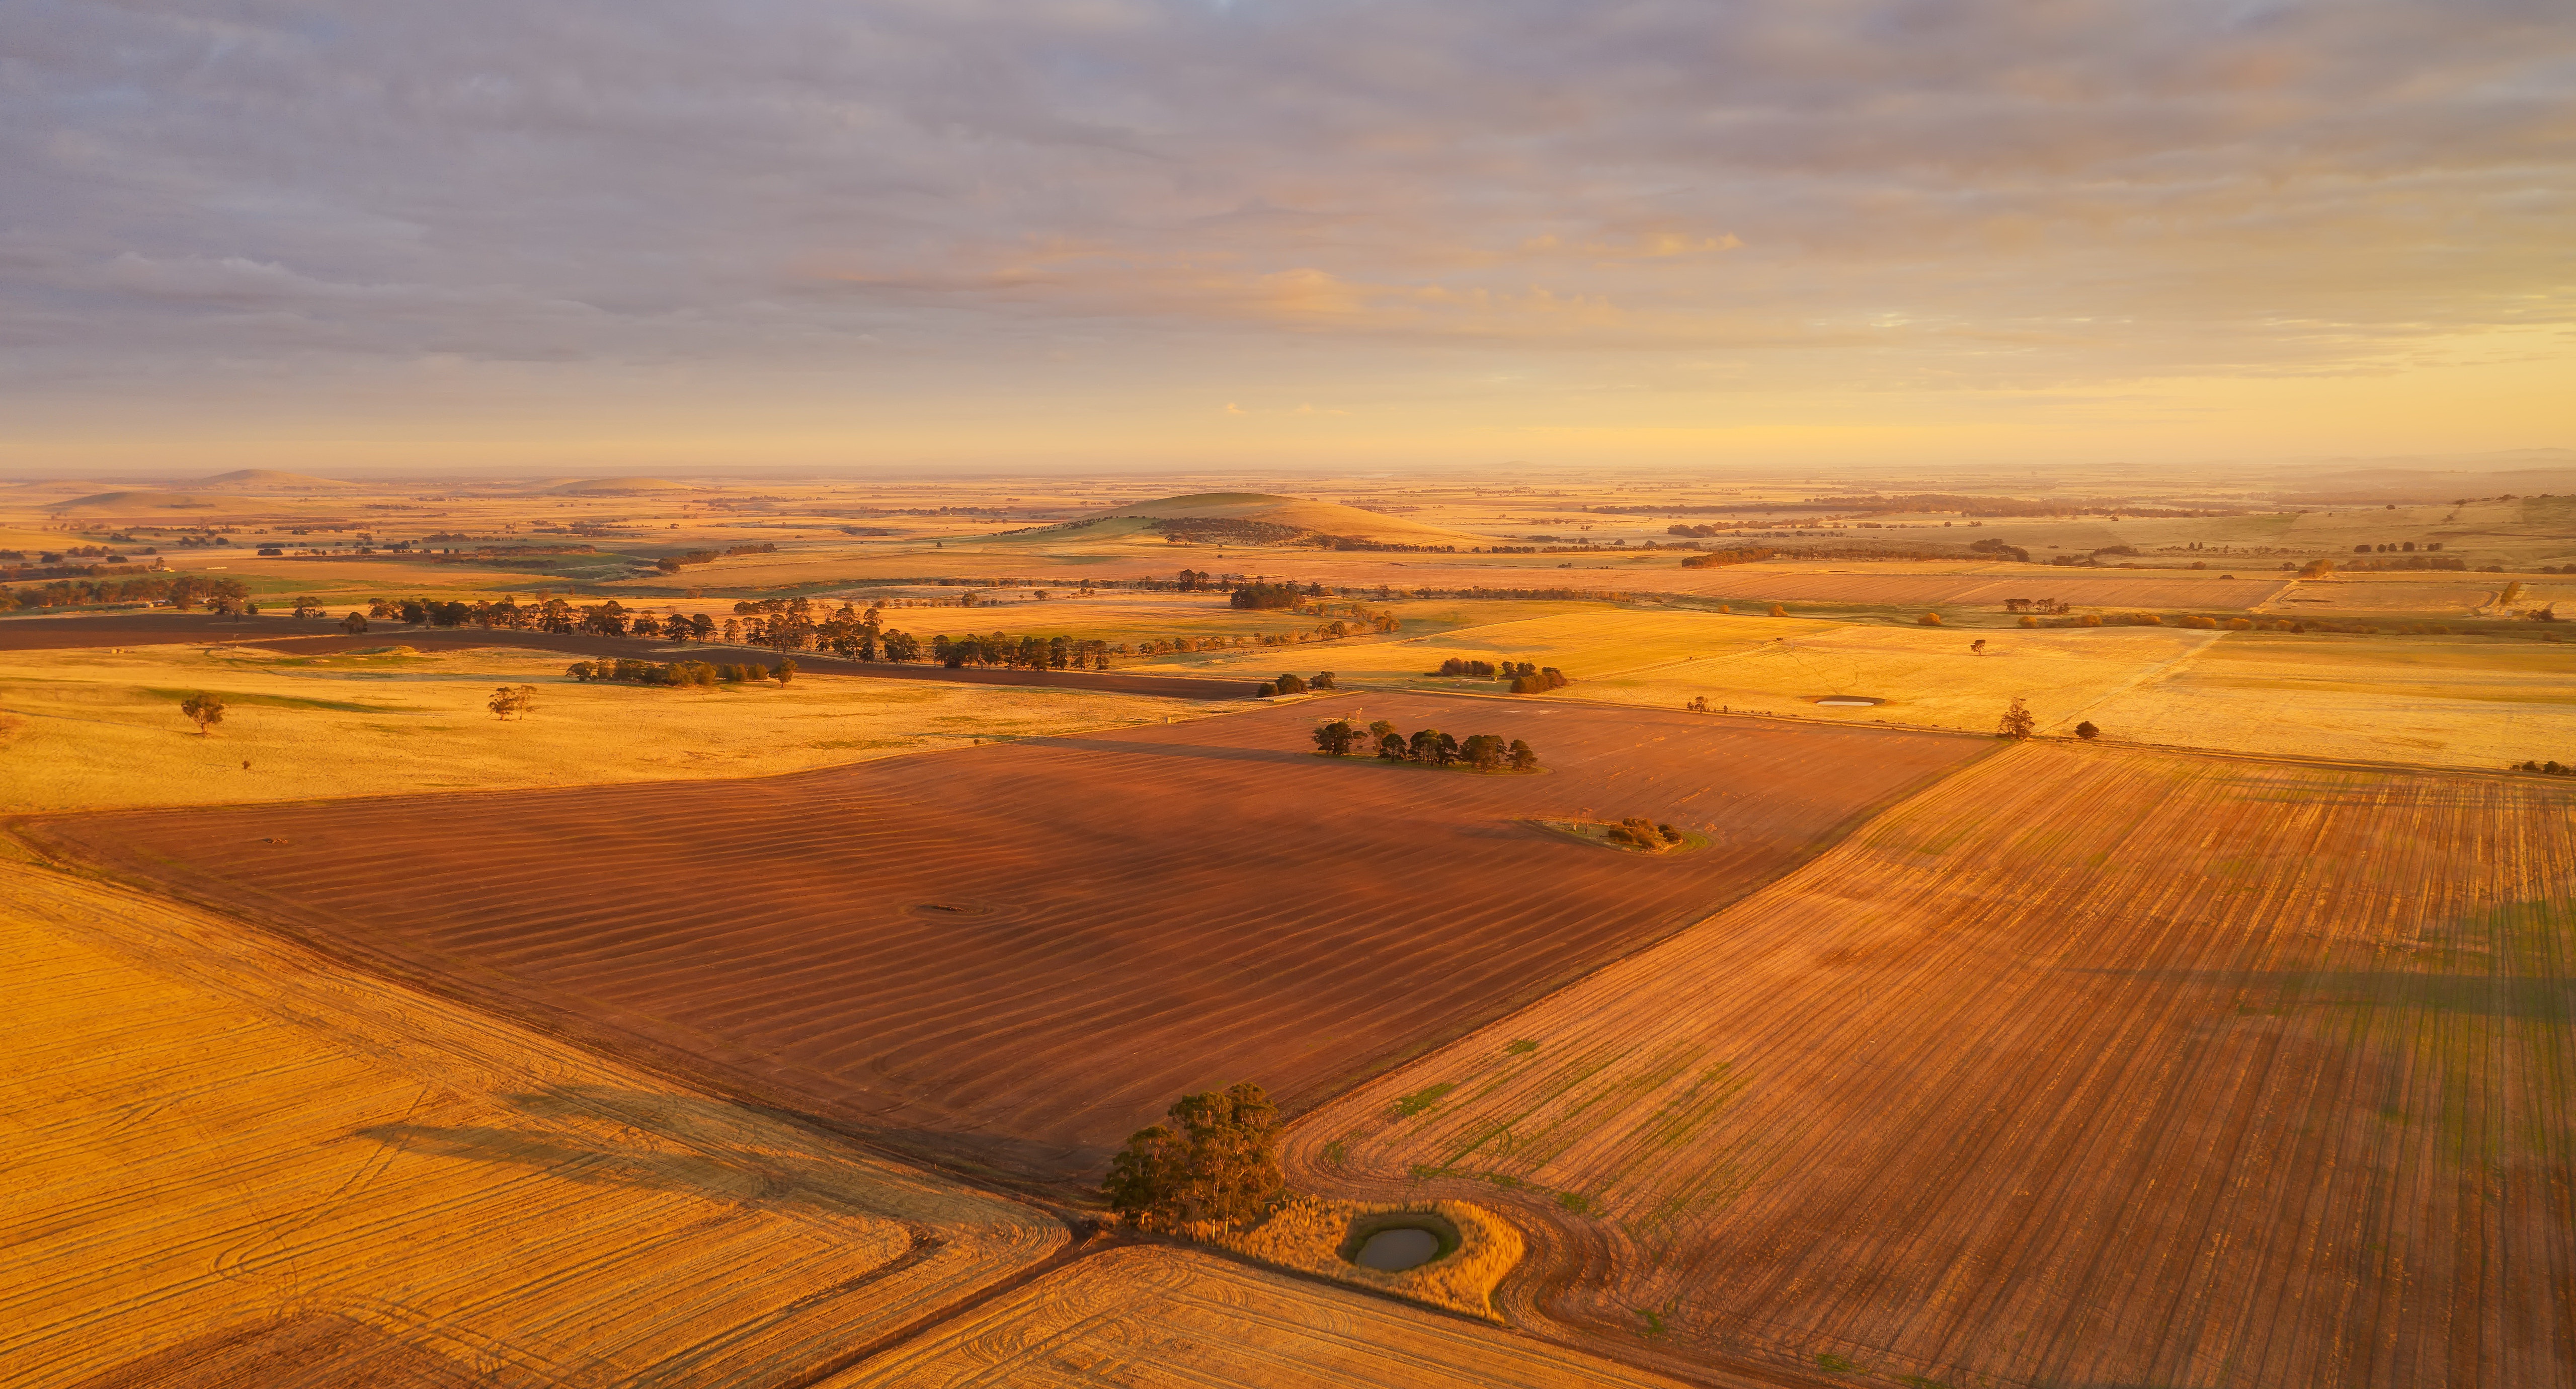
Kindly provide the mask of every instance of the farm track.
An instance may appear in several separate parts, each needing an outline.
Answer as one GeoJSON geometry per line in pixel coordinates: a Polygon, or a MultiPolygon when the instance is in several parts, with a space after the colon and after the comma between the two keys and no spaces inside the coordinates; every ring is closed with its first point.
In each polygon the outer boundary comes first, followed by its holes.
{"type": "MultiPolygon", "coordinates": [[[[322,654],[399,644],[427,651],[511,646],[555,652],[576,658],[620,657],[656,661],[687,659],[715,662],[776,664],[780,654],[769,649],[505,629],[418,627],[380,621],[364,634],[350,635],[326,620],[257,618],[229,621],[210,617],[146,614],[133,617],[55,618],[0,621],[0,651],[55,649],[198,642],[249,645],[298,654],[322,654]]],[[[1083,671],[948,668],[937,664],[848,661],[822,652],[788,653],[807,672],[886,679],[1070,689],[1191,699],[1249,699],[1259,686],[1257,681],[1083,671]]]]}
{"type": "Polygon", "coordinates": [[[1991,749],[1986,740],[1873,731],[1712,726],[1684,715],[1371,694],[1364,715],[1530,737],[1553,770],[1541,776],[1486,776],[1322,759],[1297,750],[1312,719],[1358,701],[954,752],[769,779],[58,817],[17,822],[32,842],[278,927],[337,953],[607,1046],[645,1048],[661,1061],[936,1160],[1021,1180],[1089,1182],[1111,1147],[1183,1091],[1255,1077],[1297,1110],[1687,926],[1784,871],[1867,807],[1991,749]],[[1651,861],[1570,842],[1520,821],[1591,813],[1639,814],[1718,830],[1714,848],[1651,861]]]}
{"type": "Polygon", "coordinates": [[[1782,1366],[1834,1363],[1958,1384],[2563,1384],[2576,1370],[2576,1253],[2566,1241],[2576,1177],[2576,890],[2569,790],[2533,780],[2396,773],[2034,745],[1947,779],[1866,827],[1845,845],[1711,921],[1301,1119],[1290,1152],[1310,1184],[1374,1197],[1409,1191],[1508,1203],[1536,1226],[1531,1271],[1504,1288],[1511,1314],[1653,1364],[1738,1355],[1782,1366]],[[1456,1089],[1408,1119],[1391,1102],[1436,1083],[1456,1089]]]}

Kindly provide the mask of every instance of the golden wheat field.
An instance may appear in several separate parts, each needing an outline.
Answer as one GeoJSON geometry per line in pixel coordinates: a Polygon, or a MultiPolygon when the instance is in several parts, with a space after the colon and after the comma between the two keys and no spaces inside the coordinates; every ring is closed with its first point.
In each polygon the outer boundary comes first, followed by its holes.
{"type": "MultiPolygon", "coordinates": [[[[1332,669],[1340,679],[1367,684],[1492,692],[1500,688],[1493,680],[1440,680],[1436,674],[1444,659],[1527,662],[1558,667],[1574,678],[1684,660],[1693,656],[1747,650],[1782,633],[1818,630],[1823,624],[1666,609],[1599,605],[1523,618],[1505,608],[1506,621],[1480,620],[1482,604],[1470,606],[1419,604],[1463,623],[1418,634],[1408,632],[1282,648],[1251,648],[1198,659],[1185,667],[1193,674],[1259,676],[1332,669]]],[[[1183,668],[1181,660],[1137,663],[1136,669],[1183,668]]]]}
{"type": "Polygon", "coordinates": [[[2495,769],[2534,760],[2576,764],[2576,644],[2457,637],[2231,633],[2161,677],[2105,699],[2086,714],[2111,736],[2168,745],[2273,754],[2495,769]]]}
{"type": "Polygon", "coordinates": [[[942,1389],[969,1386],[1121,1386],[1125,1389],[1357,1389],[1361,1386],[1401,1385],[1435,1389],[1679,1389],[1675,1381],[1455,1316],[1423,1311],[1390,1300],[1255,1269],[1217,1256],[1167,1247],[1117,1248],[1080,1260],[825,1384],[819,1389],[942,1389]]]}
{"type": "Polygon", "coordinates": [[[1954,773],[1779,883],[1684,934],[1333,1102],[1295,1125],[1290,1159],[1314,1190],[1381,1200],[1453,1195],[1505,1206],[1532,1226],[1531,1275],[1505,1284],[1506,1312],[1651,1361],[1726,1356],[1924,1384],[2563,1385],[2576,1360],[2576,809],[2576,787],[2555,780],[2353,770],[2029,744],[1954,773]]]}
{"type": "Polygon", "coordinates": [[[1713,709],[1758,710],[1845,723],[1883,723],[1990,732],[2013,697],[2025,698],[2043,730],[2070,727],[2103,701],[2156,680],[2165,670],[2193,659],[2219,633],[2170,627],[1998,629],[1749,621],[1765,638],[1733,650],[1685,657],[1581,679],[1553,697],[1680,709],[1696,697],[1713,709]],[[1816,703],[1829,696],[1861,696],[1879,704],[1841,707],[1816,703]]]}
{"type": "MultiPolygon", "coordinates": [[[[0,752],[10,771],[0,788],[0,811],[293,800],[337,796],[746,776],[808,769],[975,742],[1163,721],[1200,712],[1200,704],[1149,696],[802,674],[785,687],[764,680],[697,690],[574,681],[564,673],[572,659],[514,648],[414,651],[392,637],[380,651],[301,656],[248,645],[0,652],[0,752]],[[534,713],[503,722],[485,707],[496,687],[523,683],[537,688],[534,713]],[[216,691],[228,706],[222,723],[201,737],[179,707],[195,691],[216,691]]],[[[769,653],[691,651],[710,660],[776,661],[769,653]]]]}
{"type": "Polygon", "coordinates": [[[157,900],[22,865],[0,863],[0,966],[11,1005],[12,1064],[1,1081],[13,1172],[0,1194],[0,1357],[14,1385],[75,1385],[130,1365],[145,1383],[313,1342],[254,1377],[260,1384],[359,1384],[416,1362],[429,1383],[535,1385],[765,1382],[827,1367],[835,1355],[1057,1248],[1066,1232],[1041,1213],[926,1178],[761,1112],[691,1093],[477,1013],[332,968],[257,933],[157,900]]]}

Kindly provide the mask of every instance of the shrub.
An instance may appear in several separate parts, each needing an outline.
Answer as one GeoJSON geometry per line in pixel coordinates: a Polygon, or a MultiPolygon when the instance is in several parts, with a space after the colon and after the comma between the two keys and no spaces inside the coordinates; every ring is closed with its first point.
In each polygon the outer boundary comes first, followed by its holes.
{"type": "Polygon", "coordinates": [[[2038,620],[2035,616],[2025,615],[2019,619],[2019,626],[2026,628],[2034,628],[2039,625],[2038,620]]]}
{"type": "Polygon", "coordinates": [[[1918,625],[1933,626],[1939,626],[1943,624],[1943,620],[1937,612],[1925,612],[1917,618],[1918,625]]]}
{"type": "Polygon", "coordinates": [[[220,696],[209,692],[196,692],[181,703],[182,714],[196,725],[201,736],[208,735],[212,726],[221,723],[225,712],[225,706],[220,696]]]}
{"type": "Polygon", "coordinates": [[[2079,738],[2090,741],[2098,737],[2100,731],[2097,726],[2088,720],[2079,723],[2074,731],[2079,738]]]}

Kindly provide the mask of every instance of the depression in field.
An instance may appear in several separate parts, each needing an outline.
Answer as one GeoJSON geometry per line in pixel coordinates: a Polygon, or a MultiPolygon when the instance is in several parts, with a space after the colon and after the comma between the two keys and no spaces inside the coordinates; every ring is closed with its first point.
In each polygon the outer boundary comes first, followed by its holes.
{"type": "Polygon", "coordinates": [[[2080,7],[1104,0],[1073,5],[277,6],[190,0],[175,6],[0,6],[0,446],[0,1132],[0,1385],[12,1389],[966,1389],[1677,1389],[2566,1389],[2576,1378],[2576,302],[2567,266],[2576,25],[2548,6],[2108,4],[2080,7]]]}

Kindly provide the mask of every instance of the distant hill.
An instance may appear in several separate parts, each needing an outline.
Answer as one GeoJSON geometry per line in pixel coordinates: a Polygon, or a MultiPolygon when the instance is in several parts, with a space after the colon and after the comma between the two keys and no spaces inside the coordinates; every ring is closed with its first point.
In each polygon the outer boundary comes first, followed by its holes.
{"type": "Polygon", "coordinates": [[[243,504],[239,498],[204,496],[192,493],[152,490],[126,490],[94,494],[49,505],[43,509],[50,511],[69,511],[74,510],[140,512],[150,510],[209,511],[229,509],[243,504]]]}
{"type": "Polygon", "coordinates": [[[297,473],[265,469],[239,469],[198,480],[193,486],[215,490],[270,491],[343,490],[354,488],[357,484],[297,473]]]}
{"type": "Polygon", "coordinates": [[[701,490],[693,485],[665,478],[636,476],[577,480],[566,482],[544,489],[545,493],[555,495],[617,495],[701,490]]]}
{"type": "Polygon", "coordinates": [[[1170,497],[1111,508],[1090,519],[1093,524],[1138,518],[1159,524],[1153,528],[1170,531],[1173,523],[1195,520],[1249,523],[1265,527],[1276,527],[1305,536],[1322,535],[1351,537],[1386,544],[1465,546],[1484,543],[1482,537],[1337,503],[1284,495],[1243,492],[1217,492],[1170,497]]]}

